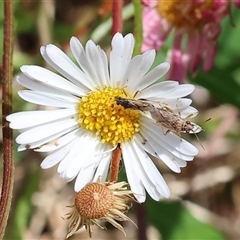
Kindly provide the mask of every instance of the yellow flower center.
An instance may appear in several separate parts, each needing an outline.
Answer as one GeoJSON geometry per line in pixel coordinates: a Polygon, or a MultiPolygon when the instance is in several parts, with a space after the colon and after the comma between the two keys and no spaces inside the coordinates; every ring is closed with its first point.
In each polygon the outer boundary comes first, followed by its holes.
{"type": "Polygon", "coordinates": [[[169,0],[167,1],[159,1],[157,8],[162,17],[166,18],[171,25],[177,28],[183,28],[188,31],[199,30],[203,28],[205,24],[209,22],[210,20],[206,15],[212,14],[215,10],[214,5],[214,1],[212,0],[203,1],[198,3],[193,2],[195,1],[184,0],[178,1],[180,0],[169,0]]]}
{"type": "Polygon", "coordinates": [[[126,96],[125,90],[118,88],[114,88],[106,87],[99,90],[91,92],[86,96],[82,97],[82,98],[78,105],[78,122],[80,126],[88,130],[93,131],[96,135],[100,137],[103,143],[109,143],[114,146],[125,141],[131,140],[135,133],[139,131],[140,124],[139,126],[140,113],[136,111],[128,109],[125,109],[121,106],[116,104],[115,97],[131,97],[128,95],[126,96]]]}

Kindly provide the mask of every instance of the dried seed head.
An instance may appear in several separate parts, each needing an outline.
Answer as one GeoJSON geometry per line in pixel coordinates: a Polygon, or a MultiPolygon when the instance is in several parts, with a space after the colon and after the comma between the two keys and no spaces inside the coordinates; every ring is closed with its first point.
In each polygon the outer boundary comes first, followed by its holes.
{"type": "Polygon", "coordinates": [[[87,185],[79,192],[77,194],[75,198],[75,202],[73,206],[68,206],[72,208],[70,213],[67,214],[67,219],[70,219],[69,230],[67,238],[74,234],[77,231],[84,226],[85,226],[90,238],[92,235],[92,226],[96,225],[103,229],[105,228],[98,224],[97,220],[105,221],[110,223],[114,226],[120,230],[126,235],[124,230],[122,226],[115,221],[130,221],[135,225],[133,221],[124,214],[131,208],[131,202],[135,200],[132,196],[132,192],[125,187],[127,184],[126,182],[114,183],[105,183],[95,182],[87,185]]]}
{"type": "Polygon", "coordinates": [[[105,215],[112,207],[114,203],[114,198],[113,193],[109,188],[102,184],[96,182],[86,185],[81,191],[77,193],[75,200],[75,206],[79,214],[86,218],[91,219],[98,219],[105,216],[105,215]]]}

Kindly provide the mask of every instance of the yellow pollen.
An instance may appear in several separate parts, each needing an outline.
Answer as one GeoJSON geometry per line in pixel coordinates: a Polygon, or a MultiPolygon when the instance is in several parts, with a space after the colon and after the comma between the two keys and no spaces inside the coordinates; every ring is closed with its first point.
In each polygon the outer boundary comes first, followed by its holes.
{"type": "Polygon", "coordinates": [[[204,15],[208,15],[213,13],[215,11],[214,6],[214,1],[212,0],[202,1],[201,3],[197,3],[193,1],[185,0],[170,0],[166,1],[159,1],[157,8],[162,17],[163,17],[168,20],[169,23],[173,26],[177,28],[183,28],[187,31],[201,30],[205,25],[211,21],[211,19],[205,17],[204,15]]]}
{"type": "Polygon", "coordinates": [[[78,104],[78,122],[80,126],[95,133],[95,135],[101,138],[102,143],[109,143],[114,146],[118,144],[129,140],[133,137],[135,133],[139,131],[140,125],[139,126],[140,113],[134,110],[129,109],[125,109],[121,106],[116,104],[115,97],[131,97],[126,95],[123,89],[106,87],[99,90],[91,92],[86,96],[82,97],[81,101],[78,104]]]}

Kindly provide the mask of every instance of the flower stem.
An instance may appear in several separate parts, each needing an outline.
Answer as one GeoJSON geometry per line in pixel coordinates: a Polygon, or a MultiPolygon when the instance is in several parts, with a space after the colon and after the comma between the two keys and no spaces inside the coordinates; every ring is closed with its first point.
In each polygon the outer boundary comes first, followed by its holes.
{"type": "Polygon", "coordinates": [[[134,33],[135,31],[135,46],[133,55],[135,56],[136,55],[141,53],[141,50],[143,38],[142,18],[142,5],[141,1],[137,0],[133,0],[134,8],[134,14],[135,14],[134,18],[135,26],[134,33]]]}
{"type": "Polygon", "coordinates": [[[112,156],[110,170],[109,182],[116,182],[118,180],[119,166],[121,158],[121,151],[120,147],[118,147],[113,151],[112,156]]]}
{"type": "Polygon", "coordinates": [[[120,32],[121,34],[122,30],[122,11],[123,1],[121,0],[113,0],[112,5],[112,23],[113,21],[112,30],[112,36],[116,35],[115,34],[115,33],[120,32]]]}
{"type": "Polygon", "coordinates": [[[147,240],[148,239],[146,234],[147,232],[147,227],[148,223],[147,222],[147,213],[146,206],[143,204],[135,204],[135,208],[137,221],[138,231],[138,239],[145,240],[147,240]]]}
{"type": "Polygon", "coordinates": [[[1,193],[0,206],[0,239],[2,239],[5,231],[9,214],[12,196],[13,186],[13,175],[14,171],[13,154],[12,130],[10,129],[6,120],[6,116],[11,113],[12,99],[12,66],[13,44],[13,0],[4,0],[4,37],[2,69],[2,123],[3,127],[2,131],[3,137],[3,176],[1,193]]]}

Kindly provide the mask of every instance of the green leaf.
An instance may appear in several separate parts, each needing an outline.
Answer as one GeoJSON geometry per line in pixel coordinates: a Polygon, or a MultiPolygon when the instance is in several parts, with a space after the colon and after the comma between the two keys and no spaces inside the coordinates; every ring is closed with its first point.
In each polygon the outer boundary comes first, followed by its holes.
{"type": "Polygon", "coordinates": [[[68,25],[69,24],[59,23],[55,23],[53,29],[55,38],[58,39],[58,42],[69,42],[70,36],[73,36],[75,32],[75,30],[74,26],[68,25]]]}
{"type": "Polygon", "coordinates": [[[239,57],[240,53],[239,44],[240,24],[240,19],[239,10],[235,8],[234,8],[232,12],[232,21],[231,23],[230,17],[225,17],[222,22],[222,31],[218,41],[219,42],[219,46],[217,54],[216,63],[217,65],[222,64],[229,64],[233,62],[233,61],[237,61],[239,66],[239,57]]]}
{"type": "Polygon", "coordinates": [[[149,198],[146,202],[148,213],[148,217],[150,222],[157,228],[161,235],[163,240],[191,240],[196,239],[201,240],[199,239],[211,240],[209,239],[226,240],[225,236],[220,232],[212,227],[212,226],[206,223],[201,222],[193,217],[187,209],[183,206],[182,206],[180,202],[167,202],[163,201],[157,202],[149,198]]]}

